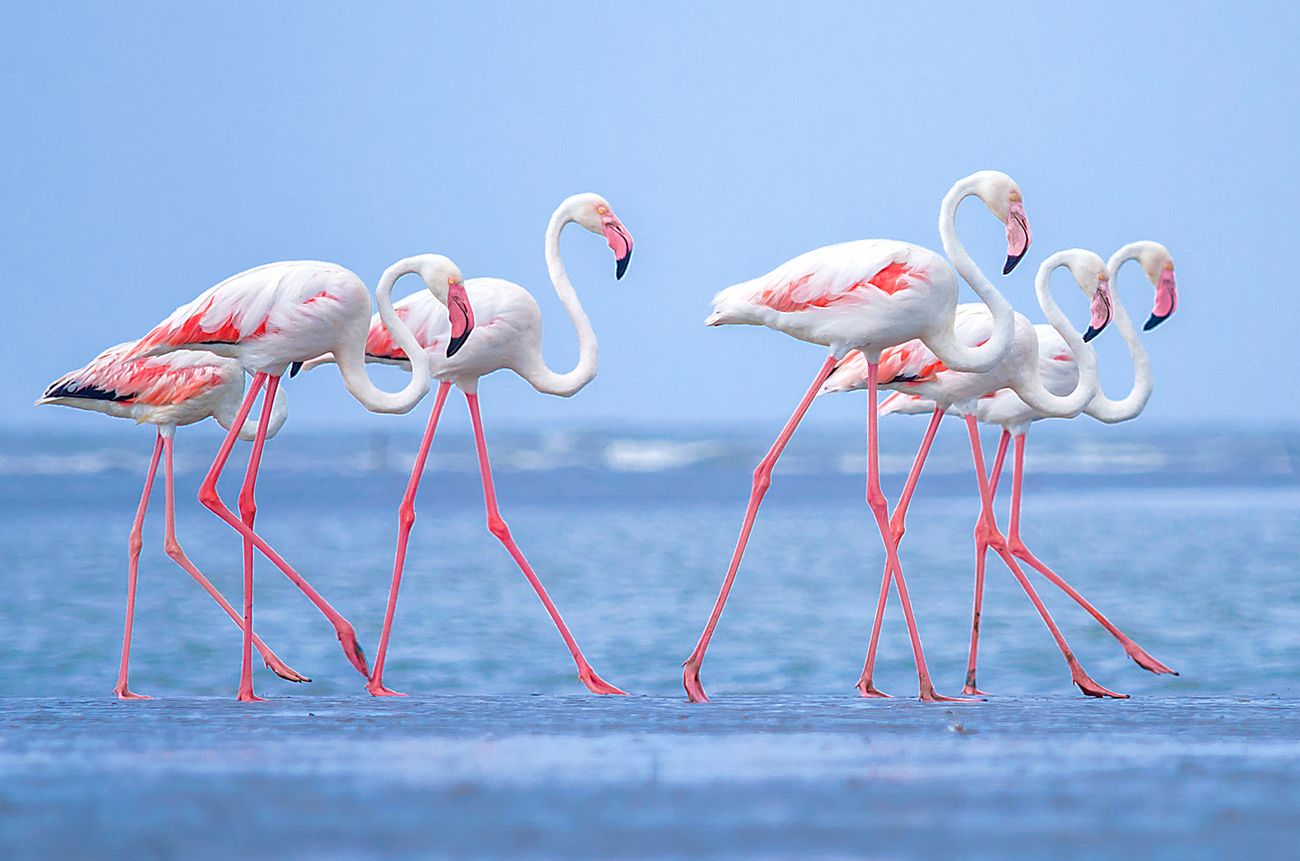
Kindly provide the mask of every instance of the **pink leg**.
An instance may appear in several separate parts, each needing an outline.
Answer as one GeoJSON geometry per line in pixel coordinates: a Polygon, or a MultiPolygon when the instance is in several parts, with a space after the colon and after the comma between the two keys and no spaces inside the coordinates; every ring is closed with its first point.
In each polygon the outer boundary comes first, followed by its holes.
{"type": "Polygon", "coordinates": [[[435,400],[399,510],[399,532],[392,579],[383,626],[371,677],[367,684],[367,691],[374,696],[395,696],[404,695],[385,687],[383,683],[383,671],[407,549],[408,538],[416,518],[414,506],[416,496],[438,422],[451,386],[451,382],[440,382],[435,400]]]}
{"type": "MultiPolygon", "coordinates": [[[[890,520],[890,526],[896,541],[900,544],[905,530],[905,517],[924,463],[944,414],[943,408],[937,408],[933,414],[910,471],[898,503],[890,520]]],[[[873,685],[874,664],[891,580],[891,571],[887,565],[882,575],[882,582],[875,613],[869,647],[863,670],[856,686],[863,697],[889,697],[873,685]]]]}
{"type": "MultiPolygon", "coordinates": [[[[164,545],[166,553],[216,601],[242,631],[243,623],[240,616],[213,584],[202,574],[187,556],[178,541],[175,530],[173,453],[174,447],[173,435],[169,432],[163,436],[165,484],[165,534],[164,545]]],[[[307,682],[311,680],[284,664],[255,633],[252,643],[258,650],[267,666],[280,677],[293,682],[307,682]]]]}
{"type": "Polygon", "coordinates": [[[706,651],[731,589],[752,529],[760,503],[771,483],[771,474],[775,464],[821,387],[834,369],[838,359],[831,355],[825,362],[778,437],[754,472],[751,492],[737,543],[719,595],[703,632],[692,653],[684,663],[683,684],[691,702],[701,703],[709,701],[698,677],[706,651]]]}
{"type": "MultiPolygon", "coordinates": [[[[200,488],[199,498],[202,503],[243,536],[252,541],[253,545],[289,578],[321,611],[334,627],[346,655],[355,668],[368,678],[369,674],[365,657],[351,625],[310,586],[276,551],[226,507],[216,490],[216,484],[229,458],[240,429],[246,419],[259,390],[267,380],[267,374],[261,373],[255,375],[234,422],[200,488]]],[[[260,448],[255,440],[255,452],[260,458],[260,448]]],[[[268,423],[264,420],[259,428],[266,428],[268,423]]],[[[273,387],[268,385],[268,394],[273,394],[273,387]]],[[[264,404],[263,414],[265,419],[268,410],[264,404]]],[[[265,435],[260,433],[264,445],[265,435]]]]}
{"type": "MultiPolygon", "coordinates": [[[[1028,596],[1050,631],[1071,670],[1072,680],[1085,695],[1097,697],[1128,698],[1126,694],[1115,693],[1099,685],[1088,676],[1075,657],[1067,642],[1029,581],[1008,551],[1006,541],[997,530],[975,417],[967,415],[966,419],[981,498],[981,518],[976,528],[977,542],[982,538],[985,544],[999,554],[1028,596]]],[[[968,681],[973,684],[975,670],[974,659],[976,649],[972,648],[971,662],[968,666],[968,681]]]]}
{"type": "Polygon", "coordinates": [[[917,623],[915,619],[897,551],[897,544],[888,519],[888,503],[880,487],[878,460],[878,420],[877,397],[878,363],[868,362],[868,369],[868,474],[867,501],[875,518],[885,547],[887,569],[892,570],[894,583],[897,587],[912,644],[918,674],[920,699],[925,702],[958,702],[962,699],[938,695],[932,683],[924,657],[917,623]]]}
{"type": "MultiPolygon", "coordinates": [[[[976,670],[978,646],[978,637],[982,615],[982,599],[984,588],[988,546],[981,531],[977,528],[975,537],[976,547],[976,567],[970,648],[968,656],[968,668],[963,693],[970,695],[988,695],[976,686],[976,670]]],[[[989,491],[990,500],[995,498],[997,485],[999,481],[1010,437],[1010,433],[1004,430],[1000,437],[997,453],[990,478],[989,491]]]]}
{"type": "Polygon", "coordinates": [[[1178,675],[1176,671],[1154,658],[1114,625],[1093,605],[1071,586],[1031,553],[1020,539],[1020,508],[1022,497],[1022,485],[1024,453],[1027,442],[1026,434],[1017,434],[1016,443],[1010,523],[1008,533],[1008,547],[1011,554],[1030,565],[1069,596],[1082,607],[1120,643],[1130,658],[1143,668],[1153,673],[1178,675]]]}
{"type": "Polygon", "coordinates": [[[557,628],[578,667],[580,679],[589,690],[595,693],[625,695],[624,691],[606,682],[598,676],[587,661],[539,579],[513,539],[508,527],[499,512],[482,424],[477,394],[467,392],[466,397],[476,441],[476,447],[481,473],[489,531],[502,542],[537,594],[557,628]]]}
{"type": "Polygon", "coordinates": [[[124,636],[118,678],[113,692],[120,700],[142,700],[150,697],[133,693],[128,688],[128,668],[133,626],[139,557],[143,546],[143,525],[163,445],[163,437],[160,431],[156,441],[141,498],[129,537],[128,574],[128,585],[124,636]]]}
{"type": "Polygon", "coordinates": [[[265,430],[269,423],[271,407],[279,381],[278,377],[267,378],[262,413],[238,499],[238,506],[241,522],[247,531],[243,533],[242,550],[243,574],[243,605],[241,671],[237,700],[247,702],[264,701],[254,693],[252,679],[251,640],[253,632],[254,549],[249,537],[253,532],[256,511],[255,494],[255,485],[266,438],[265,430]]]}

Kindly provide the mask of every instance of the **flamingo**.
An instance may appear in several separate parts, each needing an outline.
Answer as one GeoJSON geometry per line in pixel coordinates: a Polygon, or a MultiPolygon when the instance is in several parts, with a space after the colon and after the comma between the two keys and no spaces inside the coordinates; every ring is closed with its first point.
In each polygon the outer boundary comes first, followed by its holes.
{"type": "Polygon", "coordinates": [[[390,293],[397,279],[407,273],[419,274],[431,292],[452,310],[451,336],[445,350],[451,356],[464,344],[473,327],[473,316],[458,267],[444,256],[429,255],[397,262],[383,273],[375,292],[379,315],[399,345],[420,357],[412,362],[412,379],[399,392],[386,392],[374,386],[365,370],[365,346],[371,310],[369,292],[361,278],[337,264],[312,261],[275,262],[234,275],[182,306],[147,334],[131,352],[131,356],[152,356],[182,349],[200,349],[237,360],[254,377],[230,430],[201,486],[199,500],[245,538],[244,564],[244,604],[245,634],[238,700],[259,701],[252,688],[249,638],[252,609],[252,544],[278,567],[317,606],[334,627],[347,658],[363,676],[369,677],[368,665],[352,626],[253,529],[255,483],[265,442],[268,419],[283,373],[295,373],[304,362],[328,351],[334,355],[347,390],[371,412],[408,413],[427,393],[430,386],[429,362],[409,329],[394,312],[390,293]],[[240,517],[236,517],[222,501],[215,487],[232,451],[236,434],[264,386],[262,414],[239,499],[240,517]]]}
{"type": "MultiPolygon", "coordinates": [[[[443,357],[440,349],[450,336],[451,327],[445,307],[421,292],[399,301],[395,313],[411,327],[433,366],[433,376],[440,381],[435,400],[399,512],[399,530],[392,582],[373,671],[366,688],[374,696],[401,695],[383,685],[383,673],[409,537],[415,518],[415,497],[445,400],[453,383],[460,388],[466,398],[475,437],[489,531],[504,545],[545,607],[577,665],[581,682],[592,692],[604,695],[626,693],[605,681],[592,669],[537,575],[517,545],[499,511],[481,419],[477,391],[479,378],[501,369],[512,370],[544,394],[571,397],[593,380],[597,370],[597,338],[563,266],[559,244],[562,230],[571,222],[605,238],[616,259],[616,280],[623,277],[632,253],[633,240],[604,197],[586,192],[566,198],[552,214],[545,236],[545,258],[552,283],[578,334],[579,360],[571,371],[561,374],[550,370],[541,353],[542,319],[537,301],[522,286],[499,278],[473,278],[464,283],[478,316],[477,335],[458,355],[443,357]]],[[[409,351],[391,337],[379,317],[372,318],[365,359],[410,369],[409,351]]],[[[307,365],[311,367],[334,360],[324,355],[307,365]]]]}
{"type": "Polygon", "coordinates": [[[937,694],[931,682],[893,538],[886,521],[887,503],[879,484],[876,408],[877,362],[884,349],[920,337],[948,367],[981,373],[995,367],[1013,346],[1013,312],[1010,305],[985,277],[957,238],[955,220],[960,201],[976,195],[1005,226],[1008,248],[1003,274],[1011,272],[1029,247],[1030,232],[1019,187],[1008,175],[995,171],[980,171],[956,182],[942,200],[939,232],[952,269],[940,254],[909,243],[885,240],[859,240],[828,246],[800,255],[762,276],[724,289],[716,297],[707,325],[741,324],[766,326],[796,338],[829,348],[829,355],[769,451],[756,468],[741,531],[719,595],[696,647],[684,663],[683,684],[691,702],[708,701],[698,675],[708,646],[732,586],[761,501],[770,485],[772,468],[815,397],[840,360],[852,349],[860,350],[867,359],[869,392],[867,501],[875,517],[902,600],[918,672],[922,701],[952,700],[937,694]],[[957,284],[953,267],[988,306],[993,325],[988,340],[978,347],[965,344],[956,328],[957,284]]]}
{"type": "MultiPolygon", "coordinates": [[[[1030,582],[1017,565],[997,527],[992,508],[992,491],[987,484],[976,422],[976,409],[982,394],[1005,388],[1016,393],[1041,416],[1073,417],[1085,409],[1097,391],[1096,356],[1086,343],[1110,322],[1112,303],[1108,265],[1092,251],[1071,249],[1051,255],[1040,266],[1034,283],[1040,304],[1051,325],[1042,328],[1053,333],[1040,342],[1036,328],[1017,313],[1015,344],[1001,364],[989,372],[974,374],[949,370],[922,341],[916,340],[886,350],[880,359],[890,387],[917,394],[934,404],[931,420],[891,520],[891,531],[901,542],[906,512],[939,423],[949,408],[965,419],[968,428],[982,504],[975,535],[977,546],[977,582],[982,586],[985,549],[991,547],[1001,556],[1036,608],[1064,656],[1074,683],[1087,695],[1097,697],[1124,697],[1096,683],[1084,670],[1030,582]],[[1070,324],[1051,296],[1050,280],[1055,269],[1068,268],[1080,288],[1091,299],[1090,329],[1082,337],[1070,324]],[[1077,358],[1078,369],[1070,380],[1060,381],[1055,362],[1040,370],[1040,347],[1044,342],[1077,358]]],[[[885,603],[889,592],[890,571],[884,571],[868,653],[857,688],[864,697],[886,696],[873,685],[874,664],[885,603]]],[[[833,392],[864,388],[867,362],[859,353],[846,358],[827,381],[824,391],[833,392]]],[[[962,305],[958,310],[958,329],[969,344],[985,339],[991,326],[988,313],[981,305],[962,305]]],[[[964,694],[981,694],[969,677],[964,694]]]]}
{"type": "MultiPolygon", "coordinates": [[[[136,342],[130,341],[106,349],[82,368],[69,372],[49,385],[37,405],[51,404],[98,412],[156,426],[156,439],[141,498],[129,536],[127,596],[124,636],[115,695],[122,700],[150,699],[130,691],[128,679],[139,557],[143,546],[142,529],[160,457],[165,465],[165,526],[164,547],[167,554],[203,588],[242,629],[244,624],[235,610],[186,555],[176,537],[174,516],[173,447],[175,429],[213,417],[225,428],[237,431],[241,439],[250,440],[261,430],[256,421],[246,421],[236,427],[235,418],[244,387],[244,373],[237,362],[201,352],[182,351],[132,362],[126,359],[136,342]]],[[[286,665],[254,633],[251,640],[272,672],[289,681],[306,682],[311,680],[286,665]]],[[[276,397],[265,433],[269,438],[278,432],[288,415],[282,397],[276,397]]]]}
{"type": "MultiPolygon", "coordinates": [[[[1156,674],[1178,674],[1175,670],[1151,656],[1025,546],[1019,534],[1023,462],[1030,423],[1047,417],[1025,403],[1011,391],[1004,388],[981,398],[974,411],[979,422],[1002,428],[990,482],[990,495],[994,495],[1010,440],[1016,440],[1010,521],[1006,541],[1011,555],[1033,567],[1075,601],[1118,641],[1130,658],[1142,668],[1156,674]]],[[[1112,401],[1100,388],[1084,413],[1109,425],[1134,419],[1143,411],[1154,387],[1150,360],[1117,293],[1112,294],[1114,322],[1126,343],[1134,366],[1134,382],[1126,397],[1112,401]]],[[[1147,240],[1127,244],[1113,254],[1106,265],[1113,285],[1126,261],[1137,260],[1155,290],[1154,308],[1143,329],[1150,332],[1174,313],[1178,301],[1173,261],[1165,245],[1147,240]]],[[[1072,387],[1078,372],[1073,354],[1050,327],[1039,327],[1040,367],[1045,375],[1053,375],[1056,387],[1072,387]]],[[[978,566],[966,689],[975,689],[979,625],[982,601],[983,581],[978,566]]],[[[882,402],[881,414],[931,412],[935,405],[914,394],[898,394],[896,403],[882,402]]],[[[1084,338],[1090,340],[1097,332],[1091,328],[1084,338]]],[[[977,558],[984,556],[984,548],[977,547],[977,558]]]]}

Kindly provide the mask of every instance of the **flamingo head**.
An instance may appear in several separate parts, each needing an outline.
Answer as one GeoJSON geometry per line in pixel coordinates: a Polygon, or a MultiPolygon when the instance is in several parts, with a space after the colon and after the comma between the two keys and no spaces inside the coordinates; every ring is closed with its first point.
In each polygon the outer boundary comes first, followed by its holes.
{"type": "Polygon", "coordinates": [[[1004,172],[987,170],[972,175],[975,182],[974,192],[1005,225],[1007,240],[1007,256],[1003,271],[1004,275],[1009,274],[1026,254],[1031,242],[1031,232],[1023,204],[1023,196],[1016,182],[1004,172]]]}
{"type": "Polygon", "coordinates": [[[1060,255],[1064,264],[1070,271],[1079,287],[1090,299],[1090,324],[1083,336],[1083,341],[1089,342],[1102,332],[1111,321],[1113,314],[1113,305],[1109,270],[1106,263],[1093,252],[1081,249],[1073,249],[1060,255]]]}
{"type": "Polygon", "coordinates": [[[621,279],[626,271],[632,254],[633,242],[631,235],[615,214],[607,201],[599,195],[592,193],[583,193],[569,198],[563,208],[568,211],[572,219],[590,232],[604,236],[616,260],[616,279],[621,279]]]}
{"type": "Polygon", "coordinates": [[[1137,256],[1148,278],[1155,288],[1154,310],[1142,329],[1149,331],[1157,327],[1173,314],[1177,307],[1177,292],[1174,263],[1167,249],[1159,243],[1147,242],[1137,256]]]}
{"type": "Polygon", "coordinates": [[[463,275],[457,265],[446,256],[435,254],[424,254],[418,258],[417,270],[433,294],[447,307],[451,329],[451,333],[446,352],[448,358],[452,357],[465,343],[474,327],[474,315],[464,283],[463,275]]]}

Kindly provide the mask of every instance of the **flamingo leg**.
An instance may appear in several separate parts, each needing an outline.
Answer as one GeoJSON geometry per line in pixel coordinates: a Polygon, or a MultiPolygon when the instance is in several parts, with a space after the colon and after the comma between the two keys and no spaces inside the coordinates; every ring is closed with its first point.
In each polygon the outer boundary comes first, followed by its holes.
{"type": "Polygon", "coordinates": [[[399,531],[392,578],[383,625],[371,676],[367,684],[367,691],[374,696],[399,696],[404,695],[385,687],[383,683],[383,673],[396,604],[407,551],[408,538],[416,518],[414,504],[438,422],[452,383],[440,382],[435,400],[399,510],[399,531]]]}
{"type": "MultiPolygon", "coordinates": [[[[976,528],[977,544],[982,537],[984,544],[998,553],[1028,596],[1051,633],[1071,670],[1072,680],[1085,695],[1096,697],[1127,698],[1127,695],[1108,690],[1091,679],[1083,669],[1037,593],[1008,550],[1006,540],[997,529],[976,421],[974,416],[967,414],[966,419],[981,498],[981,516],[976,528]]],[[[968,683],[973,686],[975,674],[975,651],[973,646],[968,671],[968,683]]]]}
{"type": "Polygon", "coordinates": [[[935,690],[925,661],[917,623],[915,619],[897,551],[897,543],[888,519],[888,503],[880,486],[878,460],[878,417],[877,402],[878,362],[868,362],[868,465],[867,502],[874,516],[886,550],[887,569],[892,569],[894,582],[898,590],[913,649],[918,675],[920,699],[925,702],[959,702],[964,700],[938,694],[935,690]]]}
{"type": "Polygon", "coordinates": [[[150,697],[133,693],[128,688],[128,668],[133,625],[139,558],[143,544],[143,525],[163,445],[163,437],[160,430],[156,440],[141,497],[129,536],[127,599],[123,643],[118,677],[113,693],[121,700],[142,700],[150,697]]]}
{"type": "MultiPolygon", "coordinates": [[[[1010,520],[1007,538],[1008,548],[1012,555],[1027,563],[1063,591],[1084,609],[1120,643],[1127,655],[1141,667],[1153,673],[1178,675],[1176,671],[1154,658],[1110,621],[1074,588],[1031,553],[1020,538],[1020,509],[1022,498],[1022,486],[1024,454],[1027,443],[1026,434],[1022,433],[1015,436],[1015,453],[1010,520]]],[[[995,464],[995,471],[1001,467],[995,464]]]]}
{"type": "MultiPolygon", "coordinates": [[[[177,538],[175,528],[173,455],[174,451],[174,434],[166,431],[163,438],[165,485],[165,529],[164,548],[168,556],[198,583],[200,587],[212,597],[241,630],[245,627],[240,616],[219,591],[201,572],[186,555],[177,538]]],[[[280,660],[254,632],[252,640],[267,666],[280,677],[292,682],[310,682],[309,678],[302,675],[280,660]]]]}
{"type": "MultiPolygon", "coordinates": [[[[984,589],[988,546],[981,531],[976,530],[976,565],[970,648],[968,655],[968,667],[963,693],[970,695],[987,695],[976,686],[976,669],[978,646],[978,637],[982,615],[982,601],[984,589]]],[[[1000,436],[998,448],[989,483],[989,495],[991,500],[996,497],[996,492],[1010,437],[1009,431],[1004,430],[1000,436]]]]}
{"type": "Polygon", "coordinates": [[[837,358],[829,355],[774,443],[755,470],[749,499],[736,546],[719,594],[707,623],[693,651],[684,663],[683,683],[690,701],[698,703],[707,702],[708,698],[700,682],[699,673],[707,649],[731,589],[747,544],[759,506],[771,482],[771,474],[776,462],[822,386],[836,367],[837,358]]]}
{"type": "Polygon", "coordinates": [[[506,523],[499,512],[482,423],[477,393],[465,392],[475,438],[476,448],[480,469],[489,531],[502,542],[538,596],[556,626],[578,667],[580,679],[588,689],[594,693],[624,695],[626,692],[608,683],[599,677],[586,659],[541,582],[515,542],[506,523]]]}
{"type": "MultiPolygon", "coordinates": [[[[365,657],[352,626],[321,596],[268,544],[229,510],[218,494],[216,484],[228,461],[239,431],[247,418],[257,394],[267,382],[269,374],[257,373],[254,377],[234,422],[200,488],[199,496],[200,502],[248,540],[303,592],[331,623],[349,660],[358,671],[368,678],[369,673],[365,657]]],[[[265,442],[265,431],[269,423],[269,405],[274,397],[267,397],[263,406],[263,420],[259,425],[258,441],[254,441],[254,455],[259,461],[261,447],[265,442]]],[[[268,395],[272,396],[279,378],[271,377],[272,383],[267,385],[268,395]]],[[[254,461],[250,458],[250,470],[254,469],[254,461]]],[[[245,604],[251,599],[246,595],[245,604]]]]}
{"type": "MultiPolygon", "coordinates": [[[[943,408],[936,408],[932,416],[907,478],[905,485],[890,521],[890,526],[896,542],[900,543],[905,531],[905,517],[923,466],[944,413],[943,408]]],[[[856,686],[863,697],[886,697],[890,696],[878,690],[872,682],[874,666],[883,618],[889,592],[892,571],[887,565],[882,575],[882,582],[875,613],[868,651],[863,670],[856,686]]]]}

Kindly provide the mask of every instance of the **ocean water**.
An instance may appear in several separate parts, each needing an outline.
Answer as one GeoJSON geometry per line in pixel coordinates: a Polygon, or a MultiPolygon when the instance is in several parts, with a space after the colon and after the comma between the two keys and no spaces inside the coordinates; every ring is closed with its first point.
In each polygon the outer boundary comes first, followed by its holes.
{"type": "MultiPolygon", "coordinates": [[[[1180,677],[1152,676],[1131,663],[1107,633],[1040,576],[1029,573],[1078,657],[1097,682],[1133,696],[1122,703],[1080,698],[1052,640],[1020,588],[994,556],[989,561],[979,677],[990,703],[937,708],[913,702],[917,682],[897,601],[891,598],[875,681],[898,700],[862,702],[855,692],[884,558],[864,497],[861,434],[801,432],[778,469],[701,677],[715,704],[685,705],[679,669],[707,617],[735,541],[753,466],[768,442],[758,429],[511,433],[490,439],[503,514],[597,671],[637,697],[621,701],[586,696],[559,636],[506,552],[487,531],[470,439],[440,436],[423,487],[385,679],[412,699],[377,702],[368,697],[322,617],[278,570],[258,559],[255,623],[263,639],[312,683],[292,686],[255,664],[258,692],[274,701],[249,709],[229,702],[238,681],[240,632],[162,551],[161,481],[145,534],[132,661],[132,688],[157,700],[123,705],[110,700],[120,644],[127,535],[151,445],[150,432],[121,424],[101,434],[6,434],[0,461],[0,774],[0,833],[11,849],[58,845],[71,855],[132,845],[160,858],[231,829],[235,843],[310,857],[380,854],[462,857],[786,857],[1038,854],[1081,855],[1111,839],[1154,856],[1284,840],[1300,810],[1300,730],[1294,718],[1300,677],[1300,434],[1291,431],[1035,430],[1021,533],[1030,547],[1180,677]],[[184,836],[165,831],[168,814],[187,822],[184,836]],[[67,816],[84,817],[85,831],[61,830],[67,816]]],[[[258,492],[258,530],[352,623],[372,656],[388,591],[398,504],[415,439],[361,434],[285,435],[269,443],[258,492]]],[[[962,686],[970,624],[975,486],[961,428],[946,427],[910,515],[902,555],[932,674],[943,693],[962,686]]],[[[178,433],[177,532],[188,554],[237,606],[239,602],[239,539],[194,501],[199,478],[218,441],[211,431],[178,433]]],[[[885,426],[885,493],[895,496],[923,425],[908,421],[885,426]]],[[[241,477],[234,467],[221,489],[232,503],[241,477]]]]}

